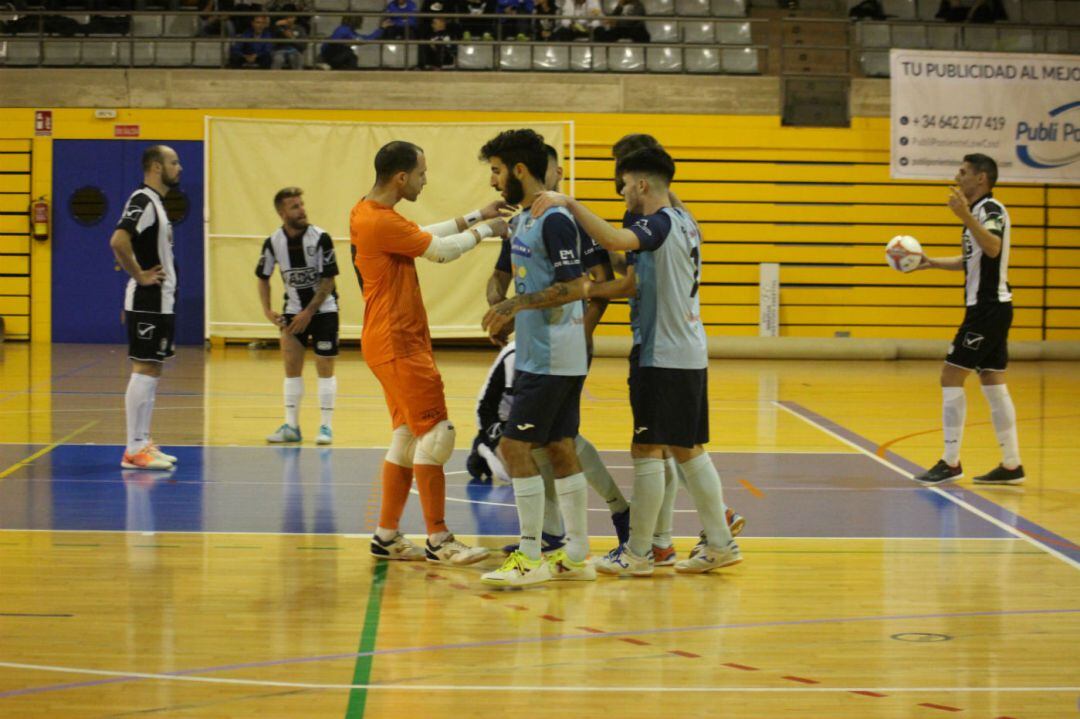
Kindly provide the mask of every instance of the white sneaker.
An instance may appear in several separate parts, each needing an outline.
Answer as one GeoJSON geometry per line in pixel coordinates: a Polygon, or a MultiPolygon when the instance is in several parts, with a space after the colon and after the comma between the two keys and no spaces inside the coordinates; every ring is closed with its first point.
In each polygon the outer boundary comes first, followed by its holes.
{"type": "Polygon", "coordinates": [[[428,562],[461,566],[474,564],[488,558],[489,550],[483,547],[471,547],[459,541],[451,534],[436,547],[431,544],[430,539],[425,544],[425,557],[428,562]]]}
{"type": "Polygon", "coordinates": [[[508,556],[500,568],[482,575],[481,580],[484,584],[503,587],[519,587],[546,582],[551,579],[550,566],[543,558],[532,560],[519,550],[508,556]]]}
{"type": "Polygon", "coordinates": [[[578,562],[571,560],[564,549],[559,549],[546,557],[552,581],[595,581],[597,577],[596,569],[588,559],[578,562]]]}
{"type": "Polygon", "coordinates": [[[377,534],[373,535],[370,547],[370,552],[372,556],[382,559],[408,561],[420,561],[424,559],[424,551],[399,532],[391,540],[383,541],[377,534]]]}
{"type": "Polygon", "coordinates": [[[285,443],[298,442],[302,441],[301,430],[286,423],[280,426],[275,432],[266,437],[266,441],[272,443],[285,443]]]}
{"type": "Polygon", "coordinates": [[[608,575],[644,577],[653,575],[654,567],[652,555],[643,557],[636,555],[624,544],[611,551],[596,562],[596,570],[608,575]]]}
{"type": "Polygon", "coordinates": [[[719,549],[706,545],[703,550],[689,558],[676,563],[675,571],[679,573],[704,573],[712,570],[735,565],[742,561],[740,549],[735,542],[731,541],[725,548],[719,549]]]}
{"type": "Polygon", "coordinates": [[[178,457],[163,452],[160,447],[155,444],[151,439],[145,448],[148,451],[154,456],[172,464],[178,464],[178,457]]]}
{"type": "Polygon", "coordinates": [[[332,429],[327,425],[321,425],[317,434],[316,443],[320,445],[328,445],[332,443],[333,437],[332,429]]]}
{"type": "Polygon", "coordinates": [[[169,470],[173,469],[173,464],[149,452],[147,448],[145,447],[134,453],[124,452],[122,456],[122,460],[120,464],[123,469],[169,470]]]}

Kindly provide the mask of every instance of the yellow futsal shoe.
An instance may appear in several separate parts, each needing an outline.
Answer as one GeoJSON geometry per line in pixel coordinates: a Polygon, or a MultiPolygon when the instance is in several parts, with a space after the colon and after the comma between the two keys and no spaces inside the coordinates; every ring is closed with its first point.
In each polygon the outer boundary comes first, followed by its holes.
{"type": "Polygon", "coordinates": [[[552,578],[549,562],[541,558],[534,560],[530,559],[522,552],[518,550],[509,555],[500,568],[482,575],[481,580],[484,584],[501,587],[520,587],[547,582],[552,578]]]}
{"type": "Polygon", "coordinates": [[[588,559],[578,562],[571,560],[565,549],[558,549],[546,557],[552,581],[594,581],[597,577],[596,569],[588,559]]]}

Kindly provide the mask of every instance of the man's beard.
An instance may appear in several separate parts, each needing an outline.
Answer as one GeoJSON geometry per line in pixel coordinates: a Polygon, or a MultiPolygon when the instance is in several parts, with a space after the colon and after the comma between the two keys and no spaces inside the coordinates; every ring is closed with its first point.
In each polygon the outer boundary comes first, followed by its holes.
{"type": "Polygon", "coordinates": [[[178,175],[171,177],[162,176],[162,181],[165,186],[171,188],[175,188],[179,186],[180,182],[180,178],[178,173],[178,175]]]}
{"type": "Polygon", "coordinates": [[[515,205],[521,204],[525,194],[522,182],[513,176],[508,176],[505,192],[505,197],[508,204],[515,205]]]}

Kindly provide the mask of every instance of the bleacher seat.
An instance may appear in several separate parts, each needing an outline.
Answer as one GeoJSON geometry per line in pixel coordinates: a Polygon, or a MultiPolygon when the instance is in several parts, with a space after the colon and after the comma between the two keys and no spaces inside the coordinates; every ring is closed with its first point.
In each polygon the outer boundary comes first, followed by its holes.
{"type": "Polygon", "coordinates": [[[494,59],[493,46],[489,45],[460,45],[458,53],[458,66],[460,69],[475,70],[487,70],[494,68],[494,59]]]}
{"type": "Polygon", "coordinates": [[[915,0],[883,0],[882,4],[885,14],[891,18],[906,20],[913,20],[917,18],[917,13],[915,0]]]}
{"type": "Polygon", "coordinates": [[[382,12],[386,7],[387,3],[382,0],[351,0],[349,4],[351,11],[356,13],[371,12],[382,12]]]}
{"type": "Polygon", "coordinates": [[[643,4],[647,15],[651,16],[664,15],[670,15],[674,14],[674,0],[643,0],[643,4]]]}
{"type": "Polygon", "coordinates": [[[682,16],[707,16],[711,15],[711,7],[710,0],[675,0],[675,6],[676,14],[682,16]]]}
{"type": "Polygon", "coordinates": [[[516,71],[527,70],[531,69],[532,63],[532,49],[529,45],[507,44],[499,46],[499,69],[516,71]]]}
{"type": "Polygon", "coordinates": [[[688,43],[705,44],[713,44],[716,40],[715,23],[710,21],[706,22],[689,22],[683,24],[684,32],[684,42],[688,43]]]}
{"type": "Polygon", "coordinates": [[[758,50],[751,48],[726,48],[721,50],[720,54],[722,71],[729,74],[759,74],[758,50]]]}
{"type": "Polygon", "coordinates": [[[132,35],[136,37],[160,37],[163,32],[163,16],[159,15],[137,15],[132,17],[132,35]]]}
{"type": "Polygon", "coordinates": [[[112,66],[116,64],[118,57],[117,43],[114,39],[109,41],[86,41],[82,42],[81,64],[88,66],[112,66]]]}
{"type": "Polygon", "coordinates": [[[1007,14],[1008,22],[1016,23],[1020,23],[1024,22],[1023,11],[1023,0],[1002,0],[1004,8],[1007,14]]]}
{"type": "Polygon", "coordinates": [[[1032,24],[1038,24],[1053,25],[1057,22],[1054,0],[1024,0],[1023,5],[1023,18],[1025,23],[1032,24]]]}
{"type": "Polygon", "coordinates": [[[747,13],[747,4],[746,0],[711,0],[711,5],[712,15],[718,17],[745,17],[747,13]]]}
{"type": "Polygon", "coordinates": [[[1054,53],[1069,53],[1069,34],[1067,30],[1063,29],[1053,29],[1046,32],[1042,37],[1042,47],[1041,52],[1054,53]]]}
{"type": "Polygon", "coordinates": [[[745,45],[751,43],[751,23],[747,22],[717,22],[715,29],[716,43],[723,45],[745,45]]]}
{"type": "Polygon", "coordinates": [[[1056,21],[1058,24],[1072,26],[1080,26],[1080,1],[1076,0],[1059,0],[1056,4],[1056,21]]]}
{"type": "Polygon", "coordinates": [[[645,70],[645,57],[642,48],[638,47],[628,47],[616,46],[608,49],[607,56],[608,69],[614,72],[641,72],[645,70]]]}
{"type": "Polygon", "coordinates": [[[940,0],[917,0],[917,18],[926,21],[930,21],[935,20],[937,12],[940,6],[940,0]]]}
{"type": "Polygon", "coordinates": [[[1080,29],[1070,29],[1069,34],[1069,52],[1080,54],[1080,29]]]}
{"type": "MultiPolygon", "coordinates": [[[[315,12],[332,14],[335,13],[344,13],[350,11],[350,4],[349,0],[315,0],[314,5],[315,12]]],[[[383,8],[387,7],[384,3],[383,8]]]]}
{"type": "Polygon", "coordinates": [[[963,49],[973,51],[993,51],[998,49],[998,38],[997,29],[992,26],[987,26],[965,25],[963,29],[962,41],[963,43],[963,49]]]}
{"type": "Polygon", "coordinates": [[[602,46],[575,45],[570,48],[570,69],[576,71],[590,71],[595,70],[602,71],[607,69],[607,48],[602,46]]]}
{"type": "Polygon", "coordinates": [[[959,44],[959,30],[958,26],[951,24],[941,24],[935,25],[927,26],[927,36],[928,44],[931,49],[946,50],[953,50],[958,48],[959,44]]]}
{"type": "MultiPolygon", "coordinates": [[[[672,21],[659,21],[651,20],[646,22],[646,27],[650,36],[650,42],[657,43],[680,42],[680,24],[672,21]]],[[[698,23],[686,23],[686,27],[698,23]]]]}
{"type": "Polygon", "coordinates": [[[860,55],[860,65],[863,72],[867,77],[889,77],[890,73],[889,56],[887,52],[865,52],[860,55]]]}
{"type": "Polygon", "coordinates": [[[414,67],[418,64],[418,45],[409,45],[392,43],[381,45],[381,66],[385,68],[396,69],[402,69],[414,67]]]}
{"type": "Polygon", "coordinates": [[[382,53],[380,45],[364,43],[365,44],[351,45],[350,47],[357,59],[357,67],[363,69],[378,69],[381,65],[382,53]]]}
{"type": "Polygon", "coordinates": [[[192,62],[192,42],[173,41],[175,42],[155,42],[154,65],[161,67],[181,67],[190,66],[192,62]]]}
{"type": "Polygon", "coordinates": [[[194,44],[193,65],[199,67],[220,67],[224,65],[222,44],[217,42],[209,41],[196,41],[194,44]]]}
{"type": "Polygon", "coordinates": [[[886,48],[890,46],[891,41],[890,24],[886,22],[863,21],[856,24],[856,32],[860,47],[866,48],[886,48]]]}
{"type": "Polygon", "coordinates": [[[80,43],[76,41],[51,39],[44,43],[44,49],[43,64],[54,66],[75,66],[79,64],[80,56],[80,43]]]}
{"type": "Polygon", "coordinates": [[[538,46],[534,48],[533,57],[533,65],[534,69],[547,71],[568,71],[570,62],[569,57],[570,57],[569,48],[565,46],[538,46]]]}
{"type": "Polygon", "coordinates": [[[649,71],[660,73],[681,72],[683,64],[681,50],[676,47],[651,47],[647,48],[646,59],[646,66],[649,71]]]}
{"type": "Polygon", "coordinates": [[[927,47],[926,25],[900,24],[893,24],[891,28],[891,41],[890,46],[896,48],[923,49],[927,47]]]}
{"type": "Polygon", "coordinates": [[[1036,47],[1035,33],[1031,30],[1026,28],[1014,28],[1004,27],[999,30],[999,46],[1001,50],[1008,52],[1034,52],[1042,50],[1036,47]]]}
{"type": "Polygon", "coordinates": [[[312,19],[311,31],[314,38],[327,39],[341,24],[341,16],[315,15],[312,19]]]}
{"type": "Polygon", "coordinates": [[[164,35],[167,37],[194,37],[197,29],[197,16],[193,13],[185,13],[187,14],[169,15],[164,15],[164,35]]]}
{"type": "Polygon", "coordinates": [[[684,51],[684,59],[687,70],[692,73],[719,73],[720,67],[719,52],[713,48],[689,48],[684,51]]]}
{"type": "Polygon", "coordinates": [[[0,48],[3,48],[3,56],[4,64],[10,66],[17,66],[38,65],[41,59],[41,49],[38,40],[16,39],[7,39],[0,42],[0,48]]]}

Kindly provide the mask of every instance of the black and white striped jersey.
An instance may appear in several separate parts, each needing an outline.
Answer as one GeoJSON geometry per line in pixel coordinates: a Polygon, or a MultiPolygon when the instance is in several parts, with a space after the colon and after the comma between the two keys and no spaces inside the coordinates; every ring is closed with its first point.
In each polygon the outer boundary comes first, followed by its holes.
{"type": "MultiPolygon", "coordinates": [[[[478,396],[477,413],[478,427],[483,431],[493,431],[491,427],[498,426],[501,434],[501,425],[508,420],[513,398],[513,388],[515,369],[515,343],[510,341],[500,352],[490,369],[478,396]]],[[[498,435],[488,436],[497,441],[498,435]]]]}
{"type": "Polygon", "coordinates": [[[140,286],[134,278],[130,278],[126,288],[124,307],[125,311],[134,311],[173,314],[175,310],[177,283],[177,271],[173,254],[173,233],[161,197],[154,189],[144,185],[135,191],[129,198],[117,227],[129,233],[135,258],[140,267],[144,270],[160,265],[165,275],[164,280],[158,285],[140,286]]]}
{"type": "Polygon", "coordinates": [[[965,276],[965,299],[967,307],[983,304],[1011,302],[1012,297],[1007,275],[1010,250],[1011,223],[1006,208],[989,193],[971,205],[971,213],[984,228],[1001,239],[1001,250],[997,257],[991,258],[986,255],[967,227],[963,231],[962,238],[965,276]]]}
{"type": "MultiPolygon", "coordinates": [[[[303,310],[312,300],[322,279],[336,276],[339,272],[332,240],[328,233],[316,226],[310,224],[300,238],[290,238],[281,227],[265,240],[255,272],[258,277],[265,279],[271,278],[275,264],[279,265],[285,290],[283,314],[294,315],[303,310]]],[[[336,290],[323,301],[316,313],[338,312],[337,294],[336,290]]]]}

